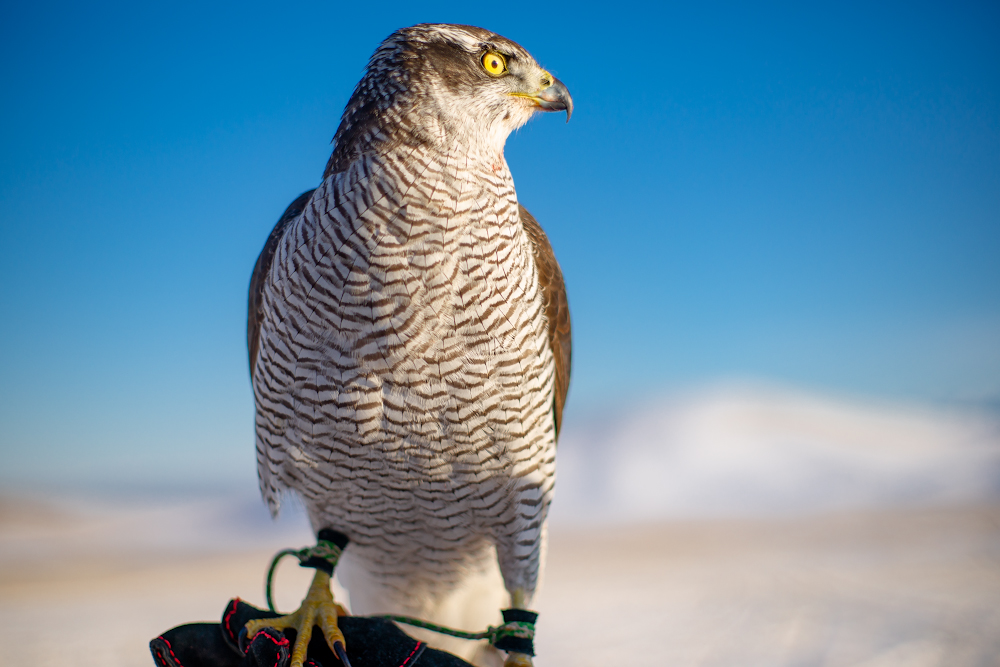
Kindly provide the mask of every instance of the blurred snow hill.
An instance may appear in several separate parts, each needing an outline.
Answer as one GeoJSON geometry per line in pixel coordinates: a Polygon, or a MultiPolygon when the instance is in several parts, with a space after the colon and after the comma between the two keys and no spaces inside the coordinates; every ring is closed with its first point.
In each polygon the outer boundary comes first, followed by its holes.
{"type": "Polygon", "coordinates": [[[559,442],[557,494],[552,516],[554,526],[590,522],[646,521],[665,518],[788,514],[892,506],[990,502],[1000,498],[1000,417],[992,411],[853,401],[786,389],[732,385],[652,399],[646,403],[568,418],[559,442]]]}
{"type": "MultiPolygon", "coordinates": [[[[568,414],[558,448],[558,484],[551,515],[554,528],[678,519],[760,517],[860,509],[992,503],[1000,500],[1000,417],[995,411],[849,401],[795,390],[733,385],[659,397],[631,407],[568,414]]],[[[118,485],[82,479],[73,489],[45,483],[0,486],[0,556],[26,561],[72,537],[78,554],[154,549],[161,554],[279,548],[308,542],[312,537],[302,506],[293,498],[284,504],[279,522],[271,522],[250,469],[237,483],[221,473],[219,485],[185,486],[184,478],[159,475],[157,486],[125,475],[118,485]]],[[[245,455],[253,457],[252,442],[245,455]]]]}

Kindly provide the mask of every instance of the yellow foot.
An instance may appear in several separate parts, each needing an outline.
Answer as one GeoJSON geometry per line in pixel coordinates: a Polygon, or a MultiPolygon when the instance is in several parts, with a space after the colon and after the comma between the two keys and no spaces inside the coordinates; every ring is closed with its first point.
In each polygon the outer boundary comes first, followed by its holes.
{"type": "Polygon", "coordinates": [[[295,629],[296,637],[291,656],[290,667],[303,667],[314,625],[318,625],[331,650],[349,667],[344,650],[346,644],[344,636],[338,627],[337,618],[341,615],[347,615],[346,611],[334,601],[330,586],[330,575],[321,570],[317,570],[306,597],[298,610],[288,615],[270,619],[258,619],[249,621],[246,625],[247,637],[251,640],[262,628],[269,627],[281,631],[288,629],[295,629]]]}
{"type": "Polygon", "coordinates": [[[509,652],[504,663],[504,667],[533,667],[532,657],[524,653],[514,652],[509,652]]]}

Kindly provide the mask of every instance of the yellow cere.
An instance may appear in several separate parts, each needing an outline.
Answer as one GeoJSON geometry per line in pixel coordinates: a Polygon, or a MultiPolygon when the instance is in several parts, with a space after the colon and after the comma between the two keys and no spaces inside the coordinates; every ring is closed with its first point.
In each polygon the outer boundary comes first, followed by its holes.
{"type": "Polygon", "coordinates": [[[506,63],[504,57],[497,53],[489,52],[483,55],[482,62],[483,66],[488,73],[493,76],[500,76],[507,71],[506,63]]]}

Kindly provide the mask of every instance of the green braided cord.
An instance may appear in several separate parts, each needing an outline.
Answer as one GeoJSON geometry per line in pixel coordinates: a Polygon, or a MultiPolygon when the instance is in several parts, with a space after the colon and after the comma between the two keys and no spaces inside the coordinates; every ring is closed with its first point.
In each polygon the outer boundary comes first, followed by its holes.
{"type": "Polygon", "coordinates": [[[334,543],[320,539],[316,546],[303,548],[299,550],[285,549],[278,552],[272,560],[267,574],[265,590],[267,603],[271,612],[278,613],[275,606],[272,595],[273,576],[280,560],[286,556],[294,556],[302,563],[314,557],[322,558],[327,561],[335,568],[342,553],[341,549],[334,543]]]}
{"type": "Polygon", "coordinates": [[[418,619],[404,616],[390,615],[383,615],[382,618],[405,624],[430,630],[438,633],[471,640],[485,639],[491,636],[492,627],[486,631],[476,633],[457,630],[431,623],[418,619]]]}
{"type": "Polygon", "coordinates": [[[272,590],[273,576],[280,560],[284,557],[290,555],[298,556],[298,551],[291,549],[285,549],[278,552],[272,560],[267,574],[265,590],[267,603],[271,612],[278,613],[275,606],[272,595],[272,590]]]}
{"type": "Polygon", "coordinates": [[[507,637],[513,637],[527,639],[533,639],[534,635],[534,623],[514,621],[495,628],[490,627],[490,631],[493,631],[493,635],[490,640],[490,644],[494,644],[500,639],[507,637]]]}
{"type": "Polygon", "coordinates": [[[497,627],[490,626],[486,631],[474,633],[457,630],[418,619],[404,616],[388,615],[383,615],[382,618],[405,624],[430,630],[438,633],[471,640],[488,639],[491,645],[495,645],[497,641],[505,637],[513,637],[529,639],[534,638],[534,624],[526,622],[510,622],[497,627]]]}
{"type": "Polygon", "coordinates": [[[317,557],[326,560],[335,568],[342,553],[342,549],[332,542],[324,540],[318,540],[317,546],[303,549],[298,552],[300,563],[313,557],[317,557]]]}

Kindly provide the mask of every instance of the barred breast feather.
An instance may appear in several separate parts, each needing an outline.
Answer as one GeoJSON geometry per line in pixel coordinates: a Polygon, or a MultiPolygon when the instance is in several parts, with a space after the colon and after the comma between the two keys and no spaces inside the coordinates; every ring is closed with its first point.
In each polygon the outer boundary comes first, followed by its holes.
{"type": "Polygon", "coordinates": [[[569,330],[562,280],[543,232],[518,203],[507,170],[447,179],[444,166],[429,156],[409,156],[407,165],[367,160],[325,180],[320,188],[297,199],[275,229],[254,271],[249,338],[257,411],[258,466],[265,499],[276,512],[284,489],[300,493],[315,526],[337,528],[351,537],[352,547],[382,586],[419,600],[415,592],[457,585],[468,567],[488,556],[494,544],[508,588],[535,589],[542,525],[555,481],[555,429],[565,395],[569,344],[558,344],[559,368],[552,347],[569,330]],[[540,283],[539,265],[550,275],[540,283]]]}

